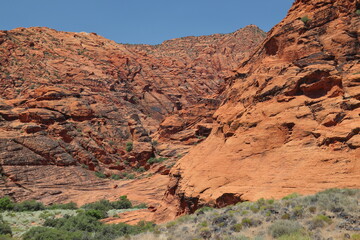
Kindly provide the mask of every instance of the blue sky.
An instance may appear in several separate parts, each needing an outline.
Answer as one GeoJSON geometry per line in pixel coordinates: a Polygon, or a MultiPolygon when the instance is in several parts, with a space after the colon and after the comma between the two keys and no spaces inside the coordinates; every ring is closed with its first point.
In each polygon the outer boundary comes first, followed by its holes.
{"type": "Polygon", "coordinates": [[[45,26],[63,31],[80,32],[93,32],[120,43],[136,43],[157,44],[169,39],[180,37],[206,35],[217,33],[229,33],[250,24],[255,24],[267,32],[285,16],[294,1],[292,0],[185,0],[57,0],[5,0],[1,2],[0,30],[8,30],[18,27],[45,26]]]}

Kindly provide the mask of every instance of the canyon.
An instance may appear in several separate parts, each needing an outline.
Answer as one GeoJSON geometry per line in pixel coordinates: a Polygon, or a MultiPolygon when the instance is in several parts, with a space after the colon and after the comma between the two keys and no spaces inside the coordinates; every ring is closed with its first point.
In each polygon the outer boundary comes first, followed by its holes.
{"type": "Polygon", "coordinates": [[[296,0],[285,18],[267,34],[252,24],[233,33],[173,39],[154,46],[144,45],[119,44],[93,33],[68,33],[42,27],[22,28],[0,32],[0,183],[1,195],[8,195],[16,200],[35,199],[47,203],[73,201],[82,204],[103,198],[112,200],[126,194],[132,201],[148,203],[149,209],[126,213],[121,219],[107,219],[108,222],[135,222],[142,219],[163,222],[205,206],[222,207],[239,202],[256,200],[260,198],[280,198],[291,193],[310,194],[329,188],[360,188],[360,27],[359,2],[354,0],[296,0]],[[110,178],[117,176],[123,180],[110,178]]]}

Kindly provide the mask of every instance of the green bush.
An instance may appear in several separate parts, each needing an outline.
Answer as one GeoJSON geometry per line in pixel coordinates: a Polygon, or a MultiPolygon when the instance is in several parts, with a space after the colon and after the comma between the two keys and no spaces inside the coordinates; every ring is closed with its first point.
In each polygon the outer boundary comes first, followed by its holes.
{"type": "Polygon", "coordinates": [[[306,15],[302,17],[301,20],[304,24],[307,24],[310,20],[308,16],[306,15]]]}
{"type": "Polygon", "coordinates": [[[137,171],[135,172],[142,173],[146,171],[144,167],[142,166],[134,170],[137,171]]]}
{"type": "Polygon", "coordinates": [[[12,232],[10,226],[5,222],[4,221],[2,215],[0,215],[0,236],[3,235],[7,235],[12,236],[12,232]]]}
{"type": "Polygon", "coordinates": [[[289,200],[297,198],[301,196],[301,195],[297,193],[293,193],[291,194],[290,194],[282,198],[284,200],[289,200]]]}
{"type": "Polygon", "coordinates": [[[120,180],[121,179],[120,175],[114,174],[112,174],[110,178],[114,180],[120,180]]]}
{"type": "Polygon", "coordinates": [[[74,232],[70,232],[63,230],[56,229],[44,227],[34,227],[29,230],[29,231],[25,233],[22,237],[25,240],[69,240],[82,239],[86,239],[83,232],[78,232],[80,231],[74,232]]]}
{"type": "Polygon", "coordinates": [[[0,234],[0,240],[14,240],[14,238],[12,238],[12,237],[8,235],[4,235],[0,234]]]}
{"type": "Polygon", "coordinates": [[[299,232],[295,232],[295,233],[284,235],[278,238],[278,240],[310,240],[313,239],[306,234],[299,232]]]}
{"type": "Polygon", "coordinates": [[[51,209],[49,210],[58,209],[64,209],[73,210],[78,209],[77,204],[73,202],[68,202],[70,203],[60,204],[53,204],[46,207],[46,209],[51,209]]]}
{"type": "Polygon", "coordinates": [[[272,237],[277,238],[278,238],[284,235],[288,235],[303,231],[302,230],[302,226],[297,222],[292,221],[288,220],[279,220],[275,222],[269,227],[269,232],[272,237]]]}
{"type": "Polygon", "coordinates": [[[36,211],[45,210],[45,206],[40,202],[38,202],[34,200],[29,200],[25,201],[18,203],[15,204],[13,210],[16,211],[20,212],[25,211],[36,211]]]}
{"type": "Polygon", "coordinates": [[[133,143],[131,142],[127,142],[126,145],[126,150],[127,152],[131,152],[133,149],[133,143]]]}
{"type": "Polygon", "coordinates": [[[14,208],[14,204],[12,200],[11,201],[10,197],[6,196],[2,198],[0,198],[0,211],[12,210],[14,208]]]}
{"type": "Polygon", "coordinates": [[[235,232],[240,232],[242,230],[243,226],[241,223],[239,224],[234,224],[233,227],[232,225],[230,229],[235,232]]]}
{"type": "Polygon", "coordinates": [[[332,221],[328,216],[322,215],[318,215],[313,219],[316,220],[326,222],[327,224],[331,224],[332,222],[332,221]]]}
{"type": "Polygon", "coordinates": [[[126,198],[128,197],[126,196],[121,196],[119,200],[117,201],[111,202],[108,200],[100,200],[96,202],[86,204],[81,207],[87,210],[91,209],[95,210],[104,211],[108,211],[112,209],[127,209],[132,208],[132,204],[130,200],[126,198]]]}
{"type": "Polygon", "coordinates": [[[132,173],[128,174],[127,174],[126,178],[127,176],[127,179],[135,179],[135,175],[132,173]]]}
{"type": "Polygon", "coordinates": [[[360,9],[357,9],[356,12],[356,14],[360,15],[360,9]]]}
{"type": "Polygon", "coordinates": [[[101,200],[91,203],[86,204],[81,207],[81,208],[89,210],[90,209],[103,211],[107,211],[111,209],[113,209],[112,205],[109,200],[101,199],[103,200],[101,200]]]}
{"type": "Polygon", "coordinates": [[[138,209],[143,209],[147,208],[147,205],[144,203],[142,203],[140,204],[132,207],[138,209]]]}
{"type": "Polygon", "coordinates": [[[203,206],[205,207],[200,208],[195,211],[195,214],[200,215],[198,214],[202,214],[208,211],[212,211],[213,209],[214,208],[207,206],[203,206]]]}
{"type": "Polygon", "coordinates": [[[23,240],[84,240],[111,240],[126,235],[135,234],[146,231],[150,231],[154,228],[154,224],[150,222],[140,222],[134,226],[128,225],[124,223],[116,224],[105,224],[101,222],[95,217],[90,215],[85,213],[81,213],[76,216],[68,216],[58,219],[47,219],[44,224],[45,227],[36,227],[31,229],[23,235],[23,240]]]}
{"type": "Polygon", "coordinates": [[[360,233],[358,234],[356,233],[352,235],[351,238],[353,240],[360,240],[360,233]]]}
{"type": "Polygon", "coordinates": [[[155,158],[153,157],[147,160],[148,165],[149,164],[160,163],[168,159],[166,158],[161,157],[159,158],[155,158]]]}
{"type": "Polygon", "coordinates": [[[7,223],[3,222],[0,222],[0,234],[3,235],[8,235],[12,236],[12,231],[10,227],[7,223]]]}
{"type": "Polygon", "coordinates": [[[85,215],[96,218],[97,219],[102,219],[107,217],[107,213],[104,211],[92,209],[85,211],[85,215]]]}
{"type": "Polygon", "coordinates": [[[106,175],[104,173],[100,172],[95,172],[95,175],[100,178],[106,178],[106,175]]]}
{"type": "Polygon", "coordinates": [[[251,227],[255,225],[256,225],[255,221],[251,219],[247,218],[243,218],[241,222],[242,226],[247,227],[251,227]]]}
{"type": "Polygon", "coordinates": [[[132,208],[132,204],[130,200],[124,195],[125,196],[121,196],[119,200],[114,202],[112,202],[112,205],[113,209],[127,209],[132,208]]]}
{"type": "Polygon", "coordinates": [[[332,222],[332,221],[328,216],[322,215],[316,215],[309,223],[309,229],[312,230],[317,228],[321,228],[325,226],[327,224],[331,224],[332,222]]]}

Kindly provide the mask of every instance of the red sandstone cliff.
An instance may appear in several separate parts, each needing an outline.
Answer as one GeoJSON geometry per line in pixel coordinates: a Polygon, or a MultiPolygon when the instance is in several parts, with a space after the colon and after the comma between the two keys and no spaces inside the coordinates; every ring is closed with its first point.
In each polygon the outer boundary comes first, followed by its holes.
{"type": "Polygon", "coordinates": [[[191,150],[171,171],[172,179],[167,194],[168,198],[174,197],[180,201],[179,212],[191,212],[200,206],[206,204],[221,206],[245,200],[254,200],[262,197],[269,198],[273,197],[278,198],[293,192],[308,194],[332,187],[360,188],[360,16],[355,11],[360,8],[360,2],[353,0],[296,0],[285,19],[273,28],[266,39],[248,59],[242,63],[233,76],[229,78],[230,82],[224,94],[225,99],[213,117],[216,124],[210,136],[203,142],[191,150]]]}
{"type": "Polygon", "coordinates": [[[210,115],[217,108],[219,101],[215,99],[224,88],[224,76],[260,42],[264,39],[264,32],[254,26],[249,26],[232,33],[198,37],[189,37],[167,41],[157,46],[139,45],[121,45],[92,33],[75,33],[61,32],[46,28],[20,28],[9,31],[0,31],[0,169],[2,176],[0,180],[1,194],[9,194],[16,199],[35,198],[47,201],[65,201],[85,191],[111,191],[111,183],[94,176],[93,170],[103,172],[109,176],[113,174],[132,173],[136,175],[138,167],[153,168],[145,162],[152,156],[163,156],[173,159],[167,164],[150,172],[168,173],[172,162],[194,144],[207,135],[211,127],[202,126],[205,130],[199,129],[194,125],[201,114],[210,115]],[[161,134],[154,135],[164,118],[175,112],[179,113],[178,121],[173,124],[166,120],[162,125],[161,134]],[[174,139],[179,145],[171,148],[161,140],[180,132],[174,139]],[[133,143],[133,150],[125,150],[128,142],[133,143]],[[160,140],[155,145],[154,136],[160,140]],[[194,108],[199,111],[188,110],[194,108]]]}

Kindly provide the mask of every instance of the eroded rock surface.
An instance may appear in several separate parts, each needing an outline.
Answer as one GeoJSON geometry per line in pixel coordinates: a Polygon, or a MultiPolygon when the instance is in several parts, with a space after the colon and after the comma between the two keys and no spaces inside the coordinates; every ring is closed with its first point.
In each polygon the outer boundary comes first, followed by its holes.
{"type": "Polygon", "coordinates": [[[179,213],[190,212],[205,204],[222,206],[240,201],[274,197],[278,198],[294,192],[309,194],[328,188],[338,187],[345,188],[360,188],[360,150],[359,145],[360,121],[360,16],[355,11],[360,8],[360,2],[353,0],[297,0],[289,11],[287,17],[272,29],[264,42],[248,59],[244,61],[233,76],[228,78],[229,84],[224,94],[224,100],[214,115],[215,125],[211,134],[206,140],[191,150],[171,171],[172,179],[166,196],[171,200],[174,196],[179,202],[179,213]]]}
{"type": "MultiPolygon", "coordinates": [[[[34,198],[46,201],[66,201],[68,195],[62,188],[90,191],[98,191],[101,187],[108,188],[104,181],[94,176],[94,170],[109,176],[127,174],[138,176],[140,172],[147,170],[151,173],[168,174],[173,162],[185,154],[192,145],[203,140],[204,134],[199,132],[194,124],[199,122],[197,113],[208,115],[215,111],[214,105],[207,102],[218,97],[218,93],[224,90],[224,77],[265,38],[265,33],[255,26],[249,26],[230,34],[217,34],[208,36],[174,39],[155,46],[118,44],[93,33],[75,33],[61,32],[46,28],[20,28],[9,31],[0,31],[0,146],[1,194],[9,194],[17,200],[34,198]],[[165,164],[146,164],[150,157],[165,157],[169,159],[165,164]],[[164,119],[175,112],[182,125],[179,127],[177,122],[167,120],[160,126],[164,119]],[[156,133],[160,127],[162,133],[156,133]],[[171,146],[171,140],[177,143],[171,146]],[[193,109],[200,109],[194,113],[193,109]]],[[[210,127],[204,125],[201,131],[209,132],[210,127]]]]}

